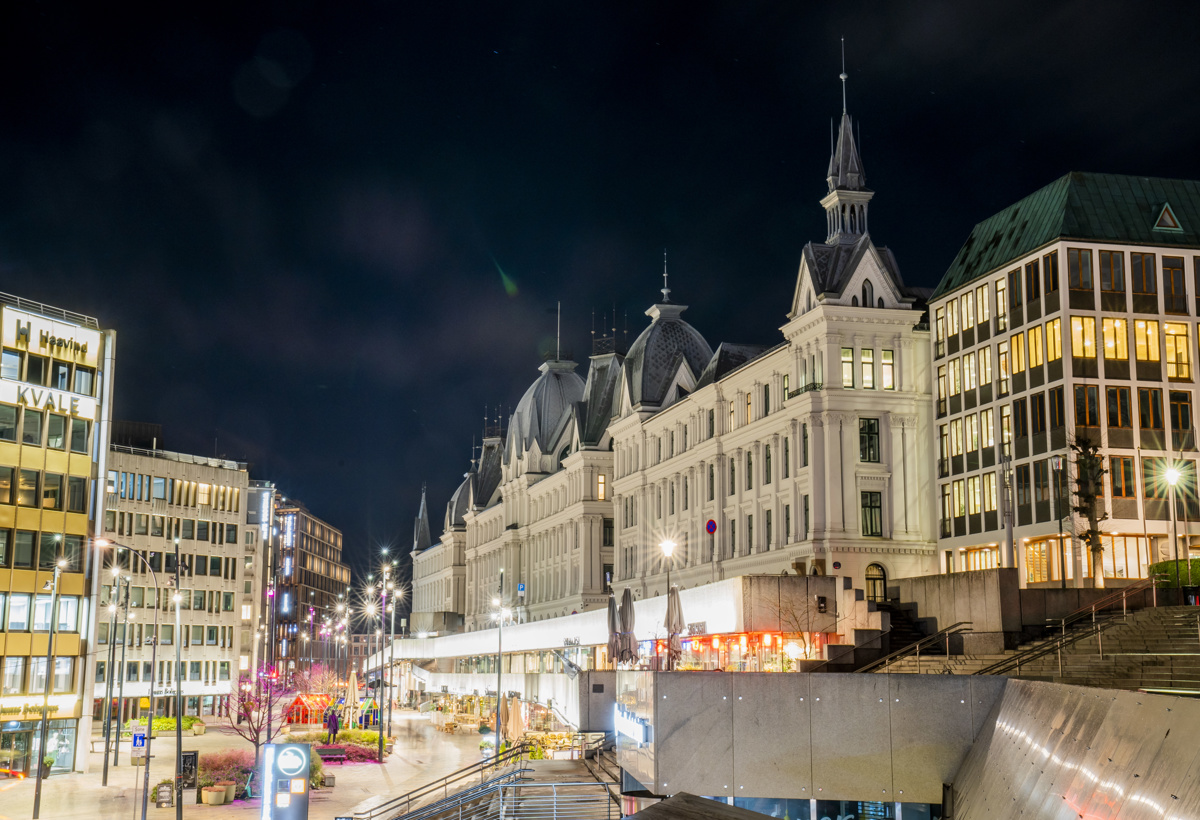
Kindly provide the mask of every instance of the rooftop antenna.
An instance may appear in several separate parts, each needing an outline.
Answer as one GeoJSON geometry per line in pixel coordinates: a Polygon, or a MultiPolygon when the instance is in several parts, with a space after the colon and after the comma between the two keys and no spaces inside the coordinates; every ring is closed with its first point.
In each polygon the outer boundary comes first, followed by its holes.
{"type": "Polygon", "coordinates": [[[848,76],[845,71],[844,38],[844,36],[841,40],[842,72],[839,76],[842,83],[843,109],[843,114],[845,114],[847,110],[846,101],[846,83],[848,76]]]}
{"type": "Polygon", "coordinates": [[[661,290],[664,299],[664,303],[670,303],[670,290],[668,286],[667,255],[667,249],[664,247],[663,262],[663,273],[664,285],[661,290]]]}

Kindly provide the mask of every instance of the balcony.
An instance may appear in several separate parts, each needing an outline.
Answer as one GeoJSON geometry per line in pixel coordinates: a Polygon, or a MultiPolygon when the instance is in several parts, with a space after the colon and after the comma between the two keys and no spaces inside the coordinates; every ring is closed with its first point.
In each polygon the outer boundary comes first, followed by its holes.
{"type": "Polygon", "coordinates": [[[823,384],[818,382],[810,382],[787,394],[787,398],[793,398],[807,392],[823,390],[823,384]]]}

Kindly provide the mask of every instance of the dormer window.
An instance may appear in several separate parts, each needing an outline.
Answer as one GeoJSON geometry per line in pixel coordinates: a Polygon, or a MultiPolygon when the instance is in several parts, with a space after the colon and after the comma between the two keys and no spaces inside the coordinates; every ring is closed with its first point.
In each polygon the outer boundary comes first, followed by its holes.
{"type": "Polygon", "coordinates": [[[873,284],[868,280],[862,284],[862,305],[865,307],[871,307],[874,301],[873,284]]]}

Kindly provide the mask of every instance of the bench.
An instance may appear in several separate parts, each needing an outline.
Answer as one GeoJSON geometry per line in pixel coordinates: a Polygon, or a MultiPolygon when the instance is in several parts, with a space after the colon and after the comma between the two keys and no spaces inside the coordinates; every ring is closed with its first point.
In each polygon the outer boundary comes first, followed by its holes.
{"type": "Polygon", "coordinates": [[[318,746],[315,750],[323,762],[329,762],[336,761],[343,764],[347,759],[346,749],[344,747],[332,746],[318,746]]]}

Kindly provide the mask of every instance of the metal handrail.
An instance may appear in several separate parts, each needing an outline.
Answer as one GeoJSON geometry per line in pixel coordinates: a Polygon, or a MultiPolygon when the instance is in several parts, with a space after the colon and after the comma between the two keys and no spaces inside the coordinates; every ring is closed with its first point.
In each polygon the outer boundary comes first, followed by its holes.
{"type": "Polygon", "coordinates": [[[501,786],[508,785],[515,780],[523,780],[523,775],[534,770],[525,768],[521,768],[515,771],[493,778],[478,785],[447,796],[442,799],[402,814],[394,815],[392,820],[425,820],[456,808],[461,815],[462,806],[483,798],[501,786]]]}
{"type": "Polygon", "coordinates": [[[973,673],[977,675],[992,675],[1003,674],[1014,668],[1019,670],[1021,666],[1056,652],[1060,654],[1060,673],[1061,671],[1061,650],[1087,637],[1096,635],[1118,622],[1112,613],[1108,618],[1098,621],[1094,620],[1088,625],[1090,629],[1083,629],[1058,635],[1008,658],[996,662],[973,673]]]}
{"type": "Polygon", "coordinates": [[[570,820],[575,817],[581,820],[600,820],[600,813],[593,809],[603,802],[604,808],[603,820],[620,820],[619,804],[612,800],[611,784],[581,781],[577,782],[563,782],[504,784],[497,787],[499,798],[499,820],[510,817],[526,820],[570,820]],[[582,788],[586,790],[604,789],[604,797],[573,791],[582,788]],[[549,789],[549,794],[529,794],[530,789],[549,789]],[[614,805],[617,805],[617,815],[614,819],[614,805]],[[568,793],[560,795],[560,790],[568,793]]]}
{"type": "Polygon", "coordinates": [[[868,663],[854,671],[865,673],[889,664],[915,653],[919,657],[920,650],[926,646],[931,645],[942,640],[947,640],[947,658],[949,655],[948,638],[953,635],[974,631],[964,627],[970,627],[973,622],[958,622],[914,643],[884,657],[868,663]]]}
{"type": "MultiPolygon", "coordinates": [[[[356,812],[354,817],[372,820],[378,816],[397,810],[402,803],[406,807],[404,811],[409,811],[414,801],[426,797],[439,790],[443,791],[445,798],[449,798],[448,785],[487,771],[520,762],[529,749],[528,744],[522,741],[511,748],[452,773],[412,791],[387,801],[362,812],[356,812]]],[[[499,777],[509,777],[511,773],[499,777]]],[[[517,774],[524,770],[518,768],[517,774]]]]}

